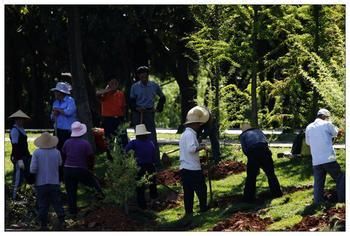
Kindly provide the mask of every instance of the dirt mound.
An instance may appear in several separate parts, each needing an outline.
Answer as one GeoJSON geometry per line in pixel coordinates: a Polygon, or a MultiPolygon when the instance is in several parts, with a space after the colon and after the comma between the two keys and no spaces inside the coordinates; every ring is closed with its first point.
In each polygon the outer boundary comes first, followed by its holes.
{"type": "Polygon", "coordinates": [[[255,213],[248,213],[238,212],[234,214],[230,217],[230,218],[218,223],[217,225],[213,227],[212,231],[264,231],[268,225],[272,223],[273,222],[269,219],[262,219],[255,213]]]}
{"type": "Polygon", "coordinates": [[[138,224],[134,221],[129,218],[119,209],[115,207],[102,207],[91,212],[86,216],[82,223],[86,230],[90,230],[94,231],[101,230],[124,231],[136,230],[138,224]]]}
{"type": "Polygon", "coordinates": [[[344,207],[338,208],[331,208],[326,211],[326,212],[319,216],[306,216],[297,224],[293,226],[291,230],[294,231],[321,231],[325,230],[328,231],[332,229],[336,231],[345,231],[345,205],[344,207]]]}
{"type": "Polygon", "coordinates": [[[164,170],[160,172],[157,173],[157,180],[158,182],[166,185],[170,185],[178,183],[180,183],[181,179],[180,172],[180,170],[179,170],[167,169],[169,170],[164,170]]]}
{"type": "MultiPolygon", "coordinates": [[[[212,179],[217,180],[222,179],[228,176],[228,175],[237,174],[245,171],[246,170],[246,166],[245,164],[241,162],[237,162],[232,160],[226,160],[221,162],[212,168],[211,175],[212,179]]],[[[204,171],[204,175],[207,176],[208,174],[208,172],[206,168],[204,171]]]]}

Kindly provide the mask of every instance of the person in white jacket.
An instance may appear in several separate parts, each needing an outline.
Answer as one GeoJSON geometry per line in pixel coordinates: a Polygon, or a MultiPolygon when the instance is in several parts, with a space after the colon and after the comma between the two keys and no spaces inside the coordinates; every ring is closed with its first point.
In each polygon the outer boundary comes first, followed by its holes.
{"type": "Polygon", "coordinates": [[[345,176],[336,160],[336,156],[335,151],[333,145],[333,138],[338,137],[338,128],[331,123],[330,119],[330,112],[326,109],[320,109],[317,114],[317,117],[314,122],[313,122],[307,126],[305,134],[305,140],[306,144],[310,146],[311,151],[312,159],[314,182],[314,204],[320,204],[324,202],[324,189],[327,172],[336,182],[336,186],[338,201],[343,203],[345,200],[345,176]]]}

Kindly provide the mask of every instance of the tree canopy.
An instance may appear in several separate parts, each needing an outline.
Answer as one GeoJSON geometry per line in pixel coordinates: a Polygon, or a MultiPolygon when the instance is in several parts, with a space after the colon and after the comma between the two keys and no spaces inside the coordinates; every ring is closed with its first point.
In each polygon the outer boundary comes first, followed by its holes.
{"type": "Polygon", "coordinates": [[[184,121],[186,113],[196,103],[207,105],[220,120],[221,128],[237,127],[240,122],[248,120],[264,128],[281,128],[285,130],[304,127],[315,118],[315,111],[321,107],[329,109],[334,115],[334,122],[340,126],[345,126],[345,5],[138,5],[91,5],[87,6],[33,5],[5,5],[5,117],[20,108],[32,115],[31,128],[50,128],[49,117],[53,95],[48,91],[59,81],[63,80],[73,84],[73,90],[79,90],[73,78],[61,76],[66,72],[72,73],[76,64],[72,63],[72,53],[78,53],[72,49],[72,32],[69,28],[69,23],[72,19],[71,11],[74,7],[80,12],[76,22],[80,28],[82,73],[80,78],[85,81],[86,103],[85,107],[91,115],[92,125],[99,126],[99,106],[94,89],[104,87],[106,80],[113,76],[118,77],[127,95],[134,80],[134,71],[138,66],[146,65],[150,66],[152,78],[156,78],[169,96],[164,112],[158,116],[158,124],[164,127],[177,127],[184,121]]]}

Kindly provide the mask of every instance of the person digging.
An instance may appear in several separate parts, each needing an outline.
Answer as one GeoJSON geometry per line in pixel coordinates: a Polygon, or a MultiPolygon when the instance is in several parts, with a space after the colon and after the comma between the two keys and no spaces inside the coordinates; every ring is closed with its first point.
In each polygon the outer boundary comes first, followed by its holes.
{"type": "MultiPolygon", "coordinates": [[[[158,197],[157,187],[156,182],[156,175],[154,174],[156,171],[155,165],[156,161],[156,148],[153,142],[149,137],[150,133],[146,128],[144,124],[136,125],[136,129],[135,133],[136,135],[136,139],[132,140],[126,145],[125,150],[127,152],[134,150],[137,165],[139,168],[137,175],[137,180],[140,180],[146,175],[152,176],[150,178],[150,183],[149,187],[151,202],[158,197]]],[[[144,183],[140,186],[136,186],[137,200],[138,206],[142,209],[146,209],[147,207],[145,196],[145,185],[144,183]]]]}
{"type": "Polygon", "coordinates": [[[260,167],[264,171],[267,177],[270,190],[272,197],[281,197],[283,194],[281,190],[279,182],[275,174],[273,161],[272,156],[272,152],[270,151],[266,137],[260,129],[256,128],[252,128],[249,123],[243,123],[241,126],[242,132],[239,138],[242,147],[243,153],[247,156],[248,160],[247,165],[247,176],[244,189],[244,193],[243,200],[246,202],[251,203],[255,201],[256,189],[256,179],[259,173],[260,167]]]}
{"type": "Polygon", "coordinates": [[[182,134],[179,142],[180,152],[180,172],[184,195],[185,216],[184,219],[188,218],[189,220],[193,214],[193,208],[194,192],[197,196],[199,201],[200,213],[208,211],[207,198],[207,188],[199,157],[199,151],[204,150],[208,150],[208,147],[204,145],[200,145],[197,138],[197,133],[200,129],[203,123],[203,119],[205,115],[201,110],[197,110],[191,114],[187,116],[187,120],[185,123],[186,129],[182,134]]]}

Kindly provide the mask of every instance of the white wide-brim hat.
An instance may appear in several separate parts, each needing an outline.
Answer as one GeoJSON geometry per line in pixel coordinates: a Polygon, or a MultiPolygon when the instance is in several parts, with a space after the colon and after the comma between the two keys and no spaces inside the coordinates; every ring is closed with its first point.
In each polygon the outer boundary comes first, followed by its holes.
{"type": "Polygon", "coordinates": [[[42,136],[40,136],[34,140],[34,145],[40,148],[47,149],[55,147],[58,143],[59,139],[55,136],[50,135],[48,132],[45,132],[40,135],[42,136]]]}
{"type": "Polygon", "coordinates": [[[71,128],[71,137],[79,137],[83,135],[87,132],[87,126],[85,124],[78,122],[80,121],[76,121],[72,123],[71,128]]]}
{"type": "Polygon", "coordinates": [[[327,117],[330,117],[331,113],[330,115],[330,112],[326,109],[323,108],[319,110],[317,114],[318,115],[323,115],[327,117]]]}
{"type": "Polygon", "coordinates": [[[187,114],[186,119],[187,120],[185,124],[191,123],[195,123],[194,121],[196,121],[196,123],[205,123],[209,120],[210,115],[208,110],[205,107],[201,106],[195,106],[189,110],[187,114]]]}
{"type": "Polygon", "coordinates": [[[147,130],[144,124],[138,124],[140,125],[136,125],[135,130],[135,134],[136,136],[140,135],[144,135],[151,134],[151,132],[147,131],[147,130]]]}
{"type": "Polygon", "coordinates": [[[68,95],[70,94],[70,90],[72,89],[70,84],[65,82],[58,82],[56,85],[56,87],[51,89],[51,91],[58,91],[68,95]]]}
{"type": "Polygon", "coordinates": [[[30,117],[22,111],[20,110],[17,111],[9,116],[8,118],[10,119],[11,118],[19,118],[30,119],[30,117]]]}

